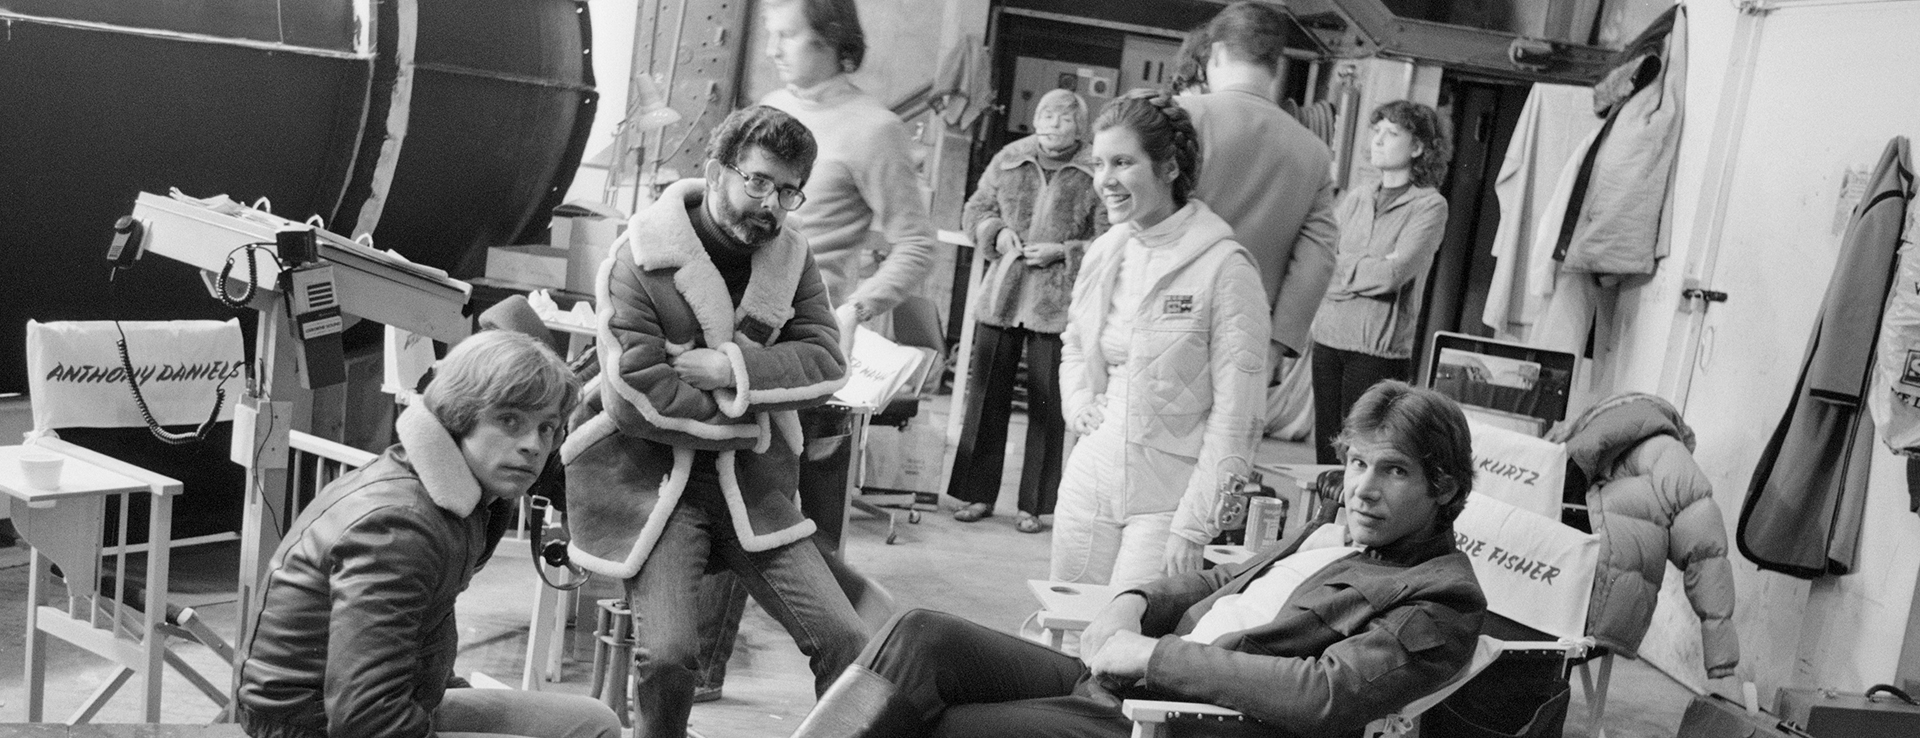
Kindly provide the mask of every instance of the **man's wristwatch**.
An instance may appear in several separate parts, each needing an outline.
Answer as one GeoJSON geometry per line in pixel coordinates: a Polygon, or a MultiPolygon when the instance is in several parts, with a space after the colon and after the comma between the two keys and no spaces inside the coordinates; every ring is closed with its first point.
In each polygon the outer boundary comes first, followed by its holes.
{"type": "Polygon", "coordinates": [[[873,311],[864,303],[856,302],[854,306],[856,321],[863,323],[871,319],[874,315],[873,311]]]}

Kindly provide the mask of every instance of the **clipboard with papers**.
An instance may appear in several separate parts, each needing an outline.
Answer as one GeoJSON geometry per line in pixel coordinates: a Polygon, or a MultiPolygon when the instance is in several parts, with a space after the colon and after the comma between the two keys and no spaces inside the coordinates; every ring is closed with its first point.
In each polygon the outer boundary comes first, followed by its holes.
{"type": "Polygon", "coordinates": [[[901,345],[861,325],[856,331],[848,361],[847,383],[833,395],[835,403],[874,411],[882,410],[908,387],[918,387],[930,365],[928,349],[901,345]]]}

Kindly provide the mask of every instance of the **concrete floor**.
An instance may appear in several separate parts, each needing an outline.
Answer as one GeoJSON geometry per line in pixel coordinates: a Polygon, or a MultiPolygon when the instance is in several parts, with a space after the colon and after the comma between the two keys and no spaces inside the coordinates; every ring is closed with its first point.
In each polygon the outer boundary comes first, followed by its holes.
{"type": "MultiPolygon", "coordinates": [[[[1013,529],[1014,485],[1007,484],[995,516],[973,525],[955,522],[945,510],[923,515],[921,524],[911,525],[900,515],[898,544],[884,544],[887,521],[855,512],[849,531],[847,560],[888,587],[900,606],[945,610],[1009,632],[1018,631],[1035,609],[1023,581],[1046,576],[1049,534],[1022,534],[1013,529]]],[[[752,738],[789,736],[814,700],[805,659],[774,621],[752,606],[732,661],[723,699],[694,707],[692,728],[703,736],[752,738]]],[[[502,555],[475,580],[460,609],[463,650],[456,667],[461,674],[478,671],[518,685],[525,651],[534,577],[523,546],[510,541],[502,544],[502,555]]],[[[1616,738],[1654,738],[1674,735],[1691,692],[1643,662],[1621,660],[1615,665],[1604,723],[1606,735],[1616,738]]],[[[56,640],[52,648],[46,714],[61,720],[111,674],[104,662],[56,640]]],[[[0,550],[0,606],[12,612],[0,617],[0,664],[19,665],[24,657],[19,609],[24,601],[25,556],[18,548],[0,550]]],[[[210,701],[170,673],[165,682],[164,723],[205,724],[219,712],[210,701]]],[[[25,712],[22,670],[9,665],[0,672],[0,723],[23,721],[25,712]]],[[[550,690],[585,694],[588,670],[584,641],[578,657],[567,664],[563,681],[545,686],[550,690]]],[[[194,644],[181,647],[181,656],[222,685],[230,673],[211,652],[194,644]]],[[[113,699],[95,722],[137,722],[138,705],[131,686],[113,699]]],[[[1564,735],[1576,737],[1594,735],[1577,677],[1564,735]]],[[[1268,440],[1261,449],[1262,461],[1299,462],[1311,460],[1310,446],[1268,440]]],[[[234,633],[236,610],[230,603],[202,609],[220,632],[234,633]]],[[[1010,437],[1008,480],[1016,480],[1024,420],[1017,415],[1010,437]]],[[[928,413],[930,422],[944,423],[944,397],[928,413]]]]}

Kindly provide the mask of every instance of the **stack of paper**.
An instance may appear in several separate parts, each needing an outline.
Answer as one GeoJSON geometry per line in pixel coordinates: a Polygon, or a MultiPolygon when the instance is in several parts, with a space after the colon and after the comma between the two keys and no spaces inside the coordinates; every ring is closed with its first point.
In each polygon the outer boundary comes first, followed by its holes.
{"type": "Polygon", "coordinates": [[[926,356],[925,350],[898,344],[865,327],[857,327],[848,369],[848,382],[833,396],[840,404],[881,410],[917,376],[926,356]]]}

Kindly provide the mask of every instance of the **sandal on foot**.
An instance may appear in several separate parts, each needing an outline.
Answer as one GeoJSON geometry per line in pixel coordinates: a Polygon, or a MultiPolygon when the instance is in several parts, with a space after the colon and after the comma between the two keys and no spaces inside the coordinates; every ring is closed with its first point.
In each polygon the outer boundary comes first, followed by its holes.
{"type": "Polygon", "coordinates": [[[1042,525],[1038,517],[1024,512],[1019,514],[1016,524],[1016,528],[1019,532],[1026,533],[1038,533],[1042,531],[1042,525]]]}
{"type": "Polygon", "coordinates": [[[952,516],[957,521],[970,523],[975,522],[992,515],[992,509],[990,505],[983,503],[972,503],[955,511],[952,516]]]}

